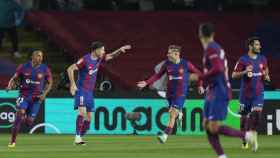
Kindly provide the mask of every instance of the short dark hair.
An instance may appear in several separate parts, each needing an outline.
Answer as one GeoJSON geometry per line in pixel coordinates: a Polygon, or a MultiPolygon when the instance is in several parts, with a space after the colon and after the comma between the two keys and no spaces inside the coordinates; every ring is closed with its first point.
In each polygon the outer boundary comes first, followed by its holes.
{"type": "Polygon", "coordinates": [[[260,38],[256,36],[255,36],[248,38],[246,42],[246,46],[250,46],[249,45],[253,46],[255,41],[257,40],[260,41],[260,38]]]}
{"type": "Polygon", "coordinates": [[[174,50],[180,52],[181,52],[182,47],[178,45],[169,45],[168,50],[171,50],[169,49],[174,50]]]}
{"type": "Polygon", "coordinates": [[[102,42],[98,41],[94,41],[96,42],[92,42],[90,46],[91,51],[95,51],[97,49],[101,48],[105,46],[102,42]]]}
{"type": "Polygon", "coordinates": [[[200,23],[199,30],[200,32],[203,37],[211,37],[211,35],[215,32],[214,25],[211,23],[202,23],[201,25],[200,23]]]}

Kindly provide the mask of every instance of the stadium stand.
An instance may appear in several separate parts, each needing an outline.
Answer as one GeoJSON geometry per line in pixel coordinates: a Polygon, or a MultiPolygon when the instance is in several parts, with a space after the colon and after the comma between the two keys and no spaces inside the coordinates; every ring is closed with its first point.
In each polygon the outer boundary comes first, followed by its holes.
{"type": "MultiPolygon", "coordinates": [[[[229,61],[230,69],[232,70],[236,61],[238,60],[239,56],[246,52],[245,41],[250,35],[259,35],[263,32],[258,32],[261,26],[264,26],[267,22],[276,21],[279,16],[278,14],[257,15],[250,15],[242,13],[236,13],[212,14],[201,12],[94,12],[90,11],[74,12],[63,12],[55,11],[45,12],[36,11],[28,13],[27,21],[40,30],[47,33],[52,41],[64,49],[72,56],[77,59],[85,53],[90,42],[96,40],[100,40],[107,44],[107,48],[117,48],[124,44],[132,44],[133,50],[126,55],[105,65],[103,71],[110,76],[110,78],[121,86],[126,89],[134,89],[136,81],[140,80],[153,73],[153,68],[160,60],[164,59],[167,47],[171,44],[178,44],[183,46],[183,56],[190,60],[199,67],[201,64],[202,49],[197,36],[197,28],[200,22],[212,22],[216,25],[217,33],[217,39],[223,46],[227,54],[229,61]]],[[[277,73],[279,56],[276,59],[274,54],[280,51],[279,46],[275,46],[274,52],[264,52],[268,58],[273,81],[279,81],[280,75],[277,73]]],[[[279,82],[272,83],[279,88],[280,86],[279,82]]],[[[264,43],[263,47],[270,46],[264,43]]],[[[266,40],[268,35],[263,35],[266,40]]],[[[267,51],[272,49],[263,49],[267,51]]]]}

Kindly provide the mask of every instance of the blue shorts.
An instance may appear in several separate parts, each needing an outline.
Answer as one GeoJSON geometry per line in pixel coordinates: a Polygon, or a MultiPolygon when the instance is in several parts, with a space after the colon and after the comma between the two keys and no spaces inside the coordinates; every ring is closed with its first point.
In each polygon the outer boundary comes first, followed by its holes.
{"type": "Polygon", "coordinates": [[[203,114],[204,114],[204,118],[211,121],[222,121],[226,119],[227,113],[227,109],[229,101],[228,99],[222,99],[217,97],[213,97],[210,99],[205,99],[203,114]]]}
{"type": "Polygon", "coordinates": [[[92,92],[89,92],[78,90],[75,95],[75,96],[74,100],[75,98],[74,108],[75,110],[79,108],[77,107],[86,107],[87,112],[93,112],[94,110],[94,97],[92,92]]]}
{"type": "Polygon", "coordinates": [[[169,106],[169,108],[173,107],[179,110],[182,110],[184,106],[185,98],[186,97],[180,97],[176,98],[167,98],[169,106]]]}
{"type": "Polygon", "coordinates": [[[29,117],[35,118],[37,115],[40,109],[40,104],[39,100],[35,101],[32,100],[30,96],[30,98],[28,97],[18,97],[17,101],[16,102],[17,109],[24,109],[26,111],[26,115],[29,117]]]}
{"type": "Polygon", "coordinates": [[[264,96],[262,95],[258,95],[260,96],[255,96],[250,98],[242,97],[241,96],[239,100],[240,104],[240,109],[239,113],[242,115],[246,115],[250,113],[251,112],[253,108],[262,108],[264,104],[264,96]]]}

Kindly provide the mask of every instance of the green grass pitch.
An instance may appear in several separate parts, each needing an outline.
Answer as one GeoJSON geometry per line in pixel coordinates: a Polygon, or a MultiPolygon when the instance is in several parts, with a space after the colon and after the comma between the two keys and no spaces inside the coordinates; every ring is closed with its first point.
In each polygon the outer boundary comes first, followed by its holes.
{"type": "MultiPolygon", "coordinates": [[[[210,147],[205,136],[171,136],[166,144],[159,144],[155,136],[114,136],[110,135],[106,136],[92,135],[88,135],[85,139],[87,142],[87,146],[73,146],[73,135],[19,135],[16,148],[8,149],[7,145],[11,135],[1,134],[0,137],[0,158],[217,158],[217,157],[210,147]]],[[[280,136],[259,136],[259,148],[258,152],[254,153],[249,150],[242,150],[240,140],[232,138],[221,137],[221,139],[225,152],[229,158],[280,158],[280,136]]]]}

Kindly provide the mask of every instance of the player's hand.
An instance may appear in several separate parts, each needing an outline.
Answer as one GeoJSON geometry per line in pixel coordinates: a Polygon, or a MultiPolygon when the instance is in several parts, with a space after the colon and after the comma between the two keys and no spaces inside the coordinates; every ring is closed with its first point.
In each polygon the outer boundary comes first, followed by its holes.
{"type": "Polygon", "coordinates": [[[269,82],[271,81],[270,78],[270,76],[269,75],[265,75],[264,77],[264,81],[265,80],[269,82]]]}
{"type": "Polygon", "coordinates": [[[40,104],[41,103],[45,100],[46,96],[46,94],[42,94],[38,96],[39,100],[40,104]]]}
{"type": "Polygon", "coordinates": [[[199,86],[198,88],[198,92],[200,95],[204,94],[205,90],[203,86],[199,86]]]}
{"type": "Polygon", "coordinates": [[[78,88],[77,88],[76,84],[71,84],[70,87],[70,91],[71,95],[73,95],[74,96],[78,88]]]}
{"type": "Polygon", "coordinates": [[[5,89],[7,92],[11,90],[12,88],[9,84],[5,89]]]}
{"type": "Polygon", "coordinates": [[[15,85],[13,80],[11,80],[6,88],[5,88],[7,92],[10,90],[12,90],[14,86],[15,85]]]}
{"type": "Polygon", "coordinates": [[[147,86],[147,82],[145,81],[141,81],[137,82],[137,87],[139,87],[141,89],[147,86]]]}
{"type": "Polygon", "coordinates": [[[253,71],[252,73],[253,69],[253,67],[254,66],[250,65],[246,67],[245,73],[249,78],[253,77],[253,71]]]}
{"type": "Polygon", "coordinates": [[[252,65],[248,65],[246,68],[246,72],[252,72],[253,70],[253,66],[252,65]]]}
{"type": "Polygon", "coordinates": [[[193,73],[192,72],[189,76],[189,80],[191,81],[195,81],[199,80],[199,76],[197,74],[193,73]]]}
{"type": "Polygon", "coordinates": [[[126,46],[122,46],[120,49],[121,52],[126,53],[126,50],[128,50],[132,48],[131,45],[124,45],[126,46]]]}

